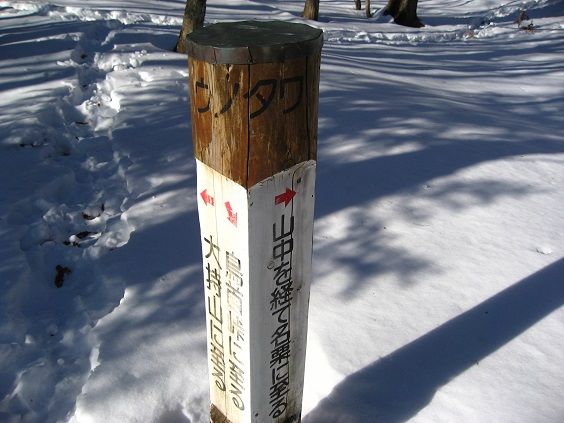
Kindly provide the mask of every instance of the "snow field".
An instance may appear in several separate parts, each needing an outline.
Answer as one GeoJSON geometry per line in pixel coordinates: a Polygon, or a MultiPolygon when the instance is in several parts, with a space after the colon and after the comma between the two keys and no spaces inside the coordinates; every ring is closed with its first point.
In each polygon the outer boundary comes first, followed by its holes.
{"type": "MultiPolygon", "coordinates": [[[[561,113],[563,105],[563,16],[562,1],[430,1],[419,4],[419,16],[428,26],[417,30],[396,26],[373,5],[375,18],[368,20],[345,1],[322,1],[318,26],[325,31],[320,90],[319,148],[309,340],[303,423],[386,421],[441,422],[559,422],[564,414],[560,396],[564,389],[562,257],[564,163],[561,113]],[[524,9],[530,19],[518,25],[514,22],[524,9]],[[532,30],[518,29],[533,22],[532,30]]],[[[55,3],[0,1],[0,285],[0,422],[149,422],[168,423],[205,422],[209,411],[204,310],[194,162],[192,158],[186,57],[172,53],[185,5],[178,1],[128,0],[124,2],[62,0],[55,3]]],[[[213,1],[208,2],[206,24],[230,20],[277,19],[299,22],[303,1],[213,1]]]]}

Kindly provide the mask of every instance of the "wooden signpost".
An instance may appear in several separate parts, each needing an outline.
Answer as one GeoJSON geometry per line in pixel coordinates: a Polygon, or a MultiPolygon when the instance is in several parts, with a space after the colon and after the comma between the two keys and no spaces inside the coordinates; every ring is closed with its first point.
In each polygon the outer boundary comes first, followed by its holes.
{"type": "Polygon", "coordinates": [[[267,422],[292,423],[301,421],[301,412],[311,271],[320,55],[323,41],[322,31],[306,25],[275,21],[251,21],[216,24],[193,32],[187,39],[189,63],[193,141],[197,167],[198,208],[200,220],[205,290],[208,360],[210,382],[211,422],[267,422]]]}

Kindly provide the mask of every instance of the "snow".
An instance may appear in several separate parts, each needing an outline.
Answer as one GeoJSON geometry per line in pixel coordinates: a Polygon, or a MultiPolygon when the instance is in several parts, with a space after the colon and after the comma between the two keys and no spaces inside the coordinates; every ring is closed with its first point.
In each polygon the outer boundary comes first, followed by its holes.
{"type": "MultiPolygon", "coordinates": [[[[367,20],[351,1],[321,1],[319,22],[306,22],[325,30],[320,83],[319,137],[313,267],[303,423],[348,422],[561,422],[564,418],[564,209],[564,127],[561,116],[564,104],[564,3],[560,1],[427,0],[419,3],[419,16],[427,25],[419,30],[397,26],[373,4],[375,17],[367,20]],[[521,10],[527,12],[533,31],[514,23],[521,10]]],[[[172,52],[182,19],[183,1],[128,0],[118,3],[107,0],[60,0],[56,3],[2,0],[0,12],[0,421],[10,423],[61,422],[82,423],[115,422],[206,423],[209,411],[204,306],[194,158],[191,145],[187,58],[172,52]]],[[[302,0],[209,0],[205,25],[232,20],[278,19],[301,23],[302,0]]]]}

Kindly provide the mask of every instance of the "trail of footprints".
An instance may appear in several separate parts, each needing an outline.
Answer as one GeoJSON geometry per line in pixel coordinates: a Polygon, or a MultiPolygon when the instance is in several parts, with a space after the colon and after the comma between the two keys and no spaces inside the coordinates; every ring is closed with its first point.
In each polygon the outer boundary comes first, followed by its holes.
{"type": "MultiPolygon", "coordinates": [[[[109,245],[110,249],[122,245],[128,240],[122,239],[116,243],[97,241],[111,230],[112,222],[119,220],[129,196],[125,175],[130,162],[128,158],[115,149],[112,140],[112,127],[120,109],[119,100],[112,97],[113,88],[106,78],[108,73],[127,64],[100,67],[98,63],[111,64],[113,31],[124,26],[120,21],[95,20],[81,23],[80,28],[84,31],[67,34],[76,43],[67,60],[58,62],[58,66],[74,68],[76,77],[62,82],[69,91],[49,109],[39,114],[38,121],[43,128],[41,138],[29,144],[21,144],[23,148],[43,147],[44,164],[54,168],[54,174],[59,174],[37,193],[37,197],[15,207],[11,215],[34,215],[35,220],[28,222],[29,228],[21,241],[21,247],[24,252],[47,244],[67,247],[68,252],[62,255],[70,263],[56,263],[69,268],[73,262],[87,258],[83,250],[93,246],[98,250],[97,255],[109,245]],[[33,209],[35,213],[26,212],[25,208],[33,209]],[[38,205],[42,215],[37,214],[38,205]]],[[[70,21],[74,17],[66,15],[70,21]]]]}
{"type": "Polygon", "coordinates": [[[68,32],[60,35],[68,45],[74,45],[66,59],[56,62],[58,66],[73,70],[72,76],[62,80],[53,104],[22,120],[18,155],[26,155],[35,178],[36,191],[29,189],[7,212],[7,223],[21,234],[19,246],[28,265],[22,271],[17,285],[19,305],[10,314],[13,327],[22,332],[14,337],[23,341],[11,345],[19,351],[13,358],[22,372],[13,375],[12,392],[0,404],[3,410],[24,415],[29,409],[46,410],[52,407],[55,414],[71,411],[91,369],[91,364],[86,360],[94,344],[88,333],[99,319],[108,314],[123,299],[124,288],[121,281],[104,280],[97,272],[100,258],[127,243],[132,229],[127,225],[126,210],[134,202],[126,180],[127,170],[132,161],[116,147],[111,136],[120,109],[119,98],[112,96],[115,87],[108,76],[111,72],[136,67],[142,59],[144,52],[133,52],[125,55],[113,52],[115,32],[126,25],[118,19],[107,20],[94,11],[92,21],[84,10],[72,10],[44,4],[34,10],[25,9],[25,14],[52,15],[53,19],[62,19],[68,32]],[[60,380],[57,386],[37,383],[42,378],[59,378],[48,374],[75,375],[60,380]],[[38,398],[42,398],[52,405],[40,404],[38,398]]]}

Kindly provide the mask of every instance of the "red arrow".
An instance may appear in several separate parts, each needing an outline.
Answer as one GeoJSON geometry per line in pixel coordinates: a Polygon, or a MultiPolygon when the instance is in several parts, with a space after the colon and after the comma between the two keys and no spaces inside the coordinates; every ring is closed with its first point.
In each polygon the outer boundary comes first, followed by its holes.
{"type": "Polygon", "coordinates": [[[236,228],[237,226],[237,213],[233,213],[233,210],[231,206],[229,201],[225,203],[225,205],[228,215],[228,219],[236,228]]]}
{"type": "Polygon", "coordinates": [[[205,205],[209,204],[213,206],[214,206],[214,198],[207,194],[207,189],[204,189],[200,194],[203,200],[205,205]]]}
{"type": "Polygon", "coordinates": [[[286,187],[286,191],[282,194],[275,196],[275,205],[277,205],[283,203],[285,204],[285,208],[291,202],[293,198],[296,194],[296,192],[286,187]]]}

